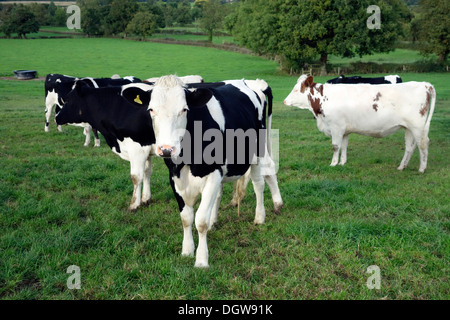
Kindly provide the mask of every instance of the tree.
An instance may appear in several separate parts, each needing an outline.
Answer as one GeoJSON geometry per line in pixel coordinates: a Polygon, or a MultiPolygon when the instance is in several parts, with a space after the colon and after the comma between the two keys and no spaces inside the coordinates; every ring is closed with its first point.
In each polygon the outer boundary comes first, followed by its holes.
{"type": "Polygon", "coordinates": [[[237,13],[238,17],[233,27],[233,34],[238,41],[258,53],[269,54],[279,57],[285,69],[293,68],[298,70],[306,63],[314,61],[319,57],[324,71],[330,54],[346,57],[360,56],[378,52],[386,52],[393,50],[395,41],[403,32],[401,22],[411,18],[409,10],[403,1],[399,0],[332,0],[248,0],[242,2],[237,13]],[[368,14],[366,9],[371,5],[377,5],[381,10],[381,29],[370,29],[367,25],[368,14]]]}
{"type": "Polygon", "coordinates": [[[214,31],[220,28],[222,24],[223,16],[222,11],[222,5],[216,0],[210,0],[202,3],[202,15],[199,20],[199,24],[200,28],[207,32],[208,36],[208,42],[212,42],[214,31]]]}
{"type": "Polygon", "coordinates": [[[107,20],[106,31],[112,34],[117,34],[125,31],[127,26],[134,16],[138,10],[138,6],[136,0],[113,0],[112,2],[107,20]]]}
{"type": "Polygon", "coordinates": [[[176,11],[176,17],[175,21],[179,24],[181,25],[185,25],[193,22],[193,18],[191,14],[191,8],[188,2],[184,1],[180,2],[179,1],[176,11]]]}
{"type": "Polygon", "coordinates": [[[26,38],[26,33],[33,33],[39,31],[39,24],[36,19],[35,15],[32,13],[28,7],[21,4],[17,5],[14,5],[11,10],[9,16],[2,18],[1,30],[9,37],[10,37],[12,33],[17,33],[20,38],[26,38]]]}
{"type": "Polygon", "coordinates": [[[84,33],[85,33],[89,36],[94,35],[103,35],[105,32],[106,18],[109,13],[109,5],[107,1],[103,0],[78,0],[77,4],[80,8],[82,14],[81,21],[81,27],[84,33]]]}
{"type": "Polygon", "coordinates": [[[450,52],[450,18],[449,14],[450,8],[450,2],[447,0],[419,0],[419,6],[421,13],[418,23],[420,26],[419,32],[419,37],[422,41],[423,45],[420,47],[420,51],[425,54],[433,53],[439,56],[439,62],[445,62],[447,59],[450,52]]]}
{"type": "Polygon", "coordinates": [[[159,28],[163,28],[166,26],[165,22],[164,13],[161,2],[157,2],[150,0],[143,6],[152,14],[153,14],[156,20],[156,27],[159,28]]]}
{"type": "Polygon", "coordinates": [[[141,11],[135,14],[135,15],[128,25],[125,32],[134,34],[144,39],[147,37],[152,35],[156,29],[156,18],[153,14],[146,12],[141,11]]]}

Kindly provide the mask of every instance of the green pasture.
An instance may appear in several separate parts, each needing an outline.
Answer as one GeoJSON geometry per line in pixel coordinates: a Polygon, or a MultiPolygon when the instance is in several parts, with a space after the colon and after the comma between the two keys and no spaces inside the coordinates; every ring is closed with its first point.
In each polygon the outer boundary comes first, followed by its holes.
{"type": "MultiPolygon", "coordinates": [[[[83,147],[84,137],[81,128],[65,126],[60,134],[52,122],[49,133],[44,133],[44,83],[42,79],[25,81],[0,79],[0,299],[294,299],[450,299],[449,269],[450,249],[449,163],[450,101],[449,75],[444,73],[400,74],[406,80],[430,81],[436,87],[438,100],[431,125],[428,167],[424,174],[418,173],[419,159],[417,150],[405,172],[396,171],[404,152],[403,131],[382,139],[352,135],[349,142],[348,163],[344,166],[330,167],[332,153],[331,140],[318,131],[314,118],[308,111],[284,106],[282,102],[298,78],[284,75],[275,62],[257,57],[208,48],[160,44],[117,39],[79,39],[0,40],[0,77],[11,77],[14,69],[34,69],[44,78],[48,72],[79,76],[108,77],[114,74],[144,78],[174,73],[179,75],[200,74],[208,81],[263,78],[272,86],[275,98],[273,128],[279,130],[279,163],[278,181],[285,205],[280,215],[274,215],[268,187],[265,194],[266,224],[253,226],[255,199],[250,183],[238,216],[236,208],[228,207],[233,186],[226,184],[216,227],[208,234],[210,269],[194,269],[194,258],[181,257],[182,227],[177,207],[168,182],[168,173],[161,159],[153,159],[152,203],[131,213],[126,210],[131,199],[132,189],[128,163],[112,153],[102,137],[101,148],[83,147]],[[72,265],[79,266],[81,271],[81,290],[68,290],[66,269],[72,265]],[[370,290],[365,283],[370,275],[366,271],[370,265],[379,266],[381,274],[381,288],[370,290]]],[[[316,77],[319,83],[331,77],[316,77]]]]}

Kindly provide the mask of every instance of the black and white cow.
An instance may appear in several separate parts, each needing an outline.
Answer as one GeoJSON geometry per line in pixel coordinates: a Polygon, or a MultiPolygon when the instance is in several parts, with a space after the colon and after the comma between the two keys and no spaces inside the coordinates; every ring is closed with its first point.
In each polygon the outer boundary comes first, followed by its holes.
{"type": "Polygon", "coordinates": [[[194,221],[194,204],[200,194],[201,201],[195,216],[195,224],[199,236],[195,267],[208,267],[207,232],[217,220],[218,211],[223,183],[236,180],[245,175],[249,169],[257,200],[254,224],[263,224],[265,219],[264,192],[265,181],[268,183],[274,204],[275,211],[279,211],[283,204],[277,181],[274,163],[267,150],[263,121],[264,104],[256,93],[247,86],[243,80],[226,81],[220,86],[189,90],[177,76],[163,76],[157,80],[152,90],[140,92],[139,98],[149,102],[148,107],[151,117],[156,139],[155,150],[158,156],[165,158],[170,170],[172,188],[176,191],[184,233],[182,256],[193,256],[195,249],[192,233],[192,225],[194,221]],[[243,137],[245,144],[237,145],[233,143],[243,137]]]}
{"type": "Polygon", "coordinates": [[[64,107],[57,114],[55,119],[58,125],[73,123],[87,123],[101,132],[112,151],[125,160],[130,161],[130,171],[134,189],[129,210],[135,210],[142,204],[148,204],[151,198],[150,183],[152,150],[155,142],[151,119],[147,109],[135,103],[130,103],[121,94],[123,87],[112,87],[92,88],[83,81],[76,81],[74,88],[70,93],[66,95],[64,107]]]}
{"type": "MultiPolygon", "coordinates": [[[[45,82],[45,103],[46,107],[45,112],[46,117],[45,130],[47,133],[49,130],[49,126],[51,115],[54,107],[56,105],[55,114],[59,112],[63,105],[67,95],[72,89],[76,81],[81,80],[85,82],[89,86],[95,88],[110,86],[118,86],[132,83],[141,82],[140,80],[134,77],[130,76],[122,78],[90,78],[92,77],[79,78],[57,74],[47,74],[45,82]]],[[[84,146],[88,146],[90,143],[90,133],[92,130],[91,126],[87,124],[79,124],[77,125],[83,127],[86,138],[84,146]]],[[[100,141],[98,137],[97,131],[94,127],[93,134],[94,132],[95,142],[94,146],[100,146],[100,141]]],[[[61,131],[61,127],[59,125],[57,130],[61,131]]]]}
{"type": "Polygon", "coordinates": [[[359,76],[355,76],[347,77],[343,75],[341,75],[337,78],[331,79],[326,82],[326,83],[335,84],[358,84],[362,83],[371,84],[389,84],[402,83],[402,80],[400,76],[396,75],[390,75],[382,77],[367,78],[359,76]]]}
{"type": "MultiPolygon", "coordinates": [[[[261,101],[265,103],[267,102],[267,128],[266,141],[269,154],[272,158],[272,148],[270,136],[271,132],[272,114],[273,96],[271,88],[267,83],[267,82],[261,79],[252,80],[244,79],[245,84],[258,95],[261,101]]],[[[246,189],[250,179],[250,169],[244,176],[234,182],[233,193],[233,198],[229,204],[238,208],[238,215],[240,211],[240,204],[246,193],[246,189]]],[[[225,80],[220,82],[210,83],[189,83],[186,87],[190,90],[198,88],[218,87],[226,84],[225,80]]],[[[262,124],[266,125],[266,113],[263,111],[262,118],[262,124]]],[[[186,83],[182,77],[181,79],[186,83]]]]}

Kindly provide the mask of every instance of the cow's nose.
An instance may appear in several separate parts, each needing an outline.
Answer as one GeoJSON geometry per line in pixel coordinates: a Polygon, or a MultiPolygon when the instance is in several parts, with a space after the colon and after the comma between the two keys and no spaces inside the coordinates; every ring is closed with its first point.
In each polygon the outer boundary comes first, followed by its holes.
{"type": "Polygon", "coordinates": [[[175,147],[168,145],[161,145],[163,146],[158,146],[157,151],[158,155],[162,157],[171,157],[171,156],[175,151],[175,147]]]}

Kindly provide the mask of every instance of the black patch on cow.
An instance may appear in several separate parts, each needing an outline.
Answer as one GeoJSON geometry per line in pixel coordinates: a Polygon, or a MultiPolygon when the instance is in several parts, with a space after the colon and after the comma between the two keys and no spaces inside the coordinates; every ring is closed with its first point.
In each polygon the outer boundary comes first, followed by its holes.
{"type": "MultiPolygon", "coordinates": [[[[356,76],[348,77],[341,75],[340,77],[328,80],[326,83],[335,84],[364,84],[362,83],[369,84],[391,84],[391,82],[384,79],[386,78],[384,77],[364,78],[360,76],[356,76]]],[[[401,77],[397,77],[397,83],[401,83],[402,81],[401,77]]]]}
{"type": "MultiPolygon", "coordinates": [[[[237,145],[234,143],[234,154],[235,158],[232,162],[227,158],[226,149],[227,143],[226,131],[222,132],[223,148],[223,160],[219,163],[208,164],[203,161],[196,164],[194,158],[195,142],[202,141],[201,151],[203,152],[208,145],[213,142],[202,140],[203,134],[209,129],[215,129],[220,130],[218,125],[209,112],[206,103],[213,97],[219,101],[225,120],[225,130],[229,129],[233,130],[240,129],[244,131],[251,129],[257,131],[263,128],[262,122],[258,120],[258,111],[247,95],[231,84],[207,88],[203,88],[196,91],[187,93],[187,98],[189,110],[186,130],[191,135],[191,145],[186,147],[190,147],[191,153],[191,158],[184,161],[190,165],[190,170],[193,176],[203,177],[211,173],[216,170],[222,171],[221,167],[228,159],[227,170],[227,176],[243,176],[249,168],[251,159],[250,155],[246,156],[245,162],[238,165],[237,156],[237,145]],[[201,122],[202,126],[202,137],[199,138],[194,136],[194,126],[195,122],[201,122]]],[[[181,170],[185,164],[183,163],[173,167],[173,174],[179,177],[181,170]]],[[[256,134],[256,141],[246,141],[259,145],[258,136],[256,134]]],[[[183,156],[183,146],[180,155],[183,156]]],[[[256,152],[261,153],[258,149],[256,152]]]]}
{"type": "Polygon", "coordinates": [[[122,96],[131,103],[137,106],[147,108],[149,105],[151,98],[151,91],[145,91],[140,88],[131,86],[122,91],[122,96]]]}
{"type": "Polygon", "coordinates": [[[94,128],[101,132],[107,143],[111,148],[115,147],[117,152],[121,152],[117,140],[123,141],[127,137],[143,146],[150,145],[155,143],[155,138],[150,115],[145,108],[140,107],[130,103],[125,98],[120,95],[122,87],[108,87],[95,89],[88,87],[85,83],[81,82],[76,85],[75,90],[71,91],[67,98],[66,104],[57,116],[55,121],[59,124],[87,122],[94,128]]]}

